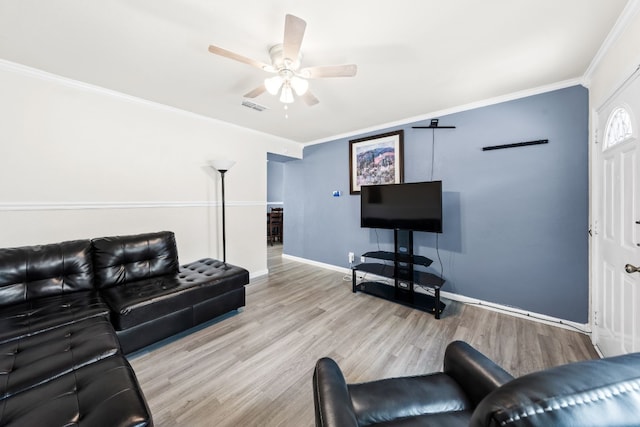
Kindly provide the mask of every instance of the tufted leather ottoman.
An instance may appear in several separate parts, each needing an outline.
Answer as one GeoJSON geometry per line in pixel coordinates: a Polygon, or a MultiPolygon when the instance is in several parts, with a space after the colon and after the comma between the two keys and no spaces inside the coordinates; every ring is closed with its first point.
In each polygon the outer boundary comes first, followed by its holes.
{"type": "Polygon", "coordinates": [[[221,295],[236,289],[243,289],[245,283],[242,279],[242,269],[227,265],[227,270],[222,262],[210,259],[203,259],[181,267],[178,274],[161,276],[109,288],[103,290],[103,298],[115,313],[112,318],[116,330],[126,329],[171,313],[197,304],[208,299],[221,295]]]}
{"type": "Polygon", "coordinates": [[[157,341],[245,305],[245,291],[244,286],[249,280],[248,273],[245,269],[211,259],[203,259],[181,266],[176,274],[160,276],[102,289],[102,297],[111,309],[111,320],[118,334],[124,352],[129,353],[157,341]]]}

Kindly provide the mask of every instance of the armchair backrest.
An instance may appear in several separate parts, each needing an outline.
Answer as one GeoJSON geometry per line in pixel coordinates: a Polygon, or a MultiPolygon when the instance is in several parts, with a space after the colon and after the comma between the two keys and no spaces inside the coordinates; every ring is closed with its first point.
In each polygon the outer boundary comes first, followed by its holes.
{"type": "Polygon", "coordinates": [[[94,266],[96,287],[105,288],[128,283],[144,279],[177,273],[179,269],[178,256],[174,232],[164,231],[134,235],[97,238],[92,240],[94,266]]]}
{"type": "Polygon", "coordinates": [[[93,271],[90,251],[91,245],[89,240],[76,240],[52,244],[0,249],[0,306],[5,306],[43,297],[58,295],[77,291],[93,289],[93,271]]]}
{"type": "Polygon", "coordinates": [[[611,358],[573,363],[522,376],[502,386],[483,399],[475,410],[471,420],[471,426],[526,426],[530,427],[545,426],[589,426],[594,427],[627,426],[640,426],[640,352],[611,358]]]}

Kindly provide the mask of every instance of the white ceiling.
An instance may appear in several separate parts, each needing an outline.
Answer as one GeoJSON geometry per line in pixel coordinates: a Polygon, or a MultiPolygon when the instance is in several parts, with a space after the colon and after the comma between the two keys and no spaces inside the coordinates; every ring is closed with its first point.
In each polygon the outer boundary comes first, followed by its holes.
{"type": "Polygon", "coordinates": [[[0,58],[69,78],[303,143],[316,142],[398,121],[489,99],[582,77],[625,6],[627,0],[169,0],[119,0],[97,1],[65,0],[0,0],[0,58]],[[254,101],[269,108],[262,113],[241,106],[243,94],[258,86],[269,73],[207,52],[210,43],[268,63],[268,48],[282,41],[286,13],[295,14],[308,22],[302,48],[304,66],[356,63],[359,67],[357,77],[312,80],[310,88],[321,102],[312,108],[299,101],[290,106],[287,120],[282,104],[266,92],[254,101]]]}

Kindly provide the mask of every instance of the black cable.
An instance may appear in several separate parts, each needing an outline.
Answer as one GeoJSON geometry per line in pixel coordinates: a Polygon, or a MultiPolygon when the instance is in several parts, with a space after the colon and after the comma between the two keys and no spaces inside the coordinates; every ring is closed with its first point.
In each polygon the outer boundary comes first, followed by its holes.
{"type": "MultiPolygon", "coordinates": [[[[434,177],[435,147],[435,129],[432,129],[432,139],[431,172],[431,176],[430,180],[433,181],[434,177]]],[[[443,264],[441,258],[439,250],[439,233],[436,233],[436,251],[440,266],[440,279],[443,280],[444,276],[443,264]]]]}
{"type": "Polygon", "coordinates": [[[436,233],[436,251],[440,266],[440,279],[443,280],[444,280],[444,272],[443,265],[439,250],[439,233],[436,233]]]}
{"type": "Polygon", "coordinates": [[[429,180],[433,181],[434,173],[434,169],[435,149],[435,129],[432,129],[432,147],[431,170],[431,179],[429,180]]]}

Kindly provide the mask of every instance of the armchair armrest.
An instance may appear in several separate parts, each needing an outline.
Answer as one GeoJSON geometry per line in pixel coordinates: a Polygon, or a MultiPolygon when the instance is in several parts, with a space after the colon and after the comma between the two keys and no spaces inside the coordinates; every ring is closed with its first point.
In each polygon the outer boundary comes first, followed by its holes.
{"type": "Polygon", "coordinates": [[[460,386],[470,400],[474,408],[488,394],[502,385],[514,379],[515,378],[498,365],[481,353],[466,343],[461,341],[454,341],[448,345],[445,351],[444,362],[444,372],[454,379],[460,386]]]}
{"type": "Polygon", "coordinates": [[[317,363],[315,368],[313,377],[314,399],[316,427],[358,427],[358,423],[344,376],[335,361],[329,358],[322,358],[317,363]]]}

